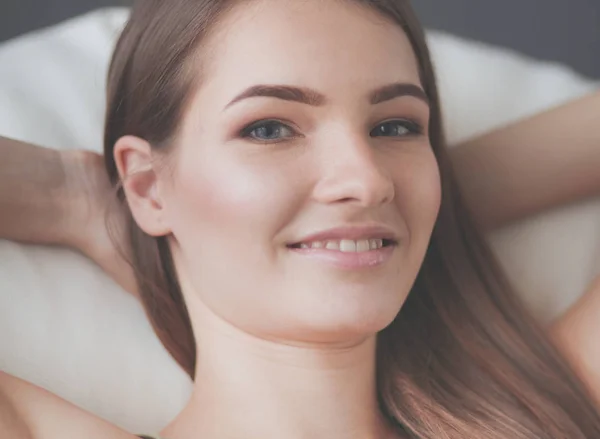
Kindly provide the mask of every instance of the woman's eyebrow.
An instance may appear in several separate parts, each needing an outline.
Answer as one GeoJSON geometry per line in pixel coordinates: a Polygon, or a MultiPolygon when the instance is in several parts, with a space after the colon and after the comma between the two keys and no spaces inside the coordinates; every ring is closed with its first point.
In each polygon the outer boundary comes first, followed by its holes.
{"type": "Polygon", "coordinates": [[[370,96],[370,101],[373,105],[388,101],[399,97],[410,96],[417,98],[429,105],[429,98],[423,89],[418,85],[411,83],[394,83],[379,88],[373,91],[370,96]]]}
{"type": "Polygon", "coordinates": [[[248,88],[234,98],[225,108],[226,109],[236,103],[249,98],[258,97],[271,97],[283,100],[297,102],[308,105],[315,106],[321,106],[325,104],[327,100],[324,95],[312,89],[292,86],[280,85],[256,85],[248,88]]]}
{"type": "MultiPolygon", "coordinates": [[[[327,97],[321,93],[309,88],[281,85],[255,85],[248,88],[238,95],[228,103],[225,109],[243,100],[256,97],[270,97],[288,101],[296,102],[312,106],[321,106],[327,103],[327,97]]],[[[420,86],[410,83],[393,83],[378,88],[371,92],[369,96],[370,103],[374,105],[400,97],[407,96],[416,97],[429,105],[429,100],[426,93],[420,86]]]]}

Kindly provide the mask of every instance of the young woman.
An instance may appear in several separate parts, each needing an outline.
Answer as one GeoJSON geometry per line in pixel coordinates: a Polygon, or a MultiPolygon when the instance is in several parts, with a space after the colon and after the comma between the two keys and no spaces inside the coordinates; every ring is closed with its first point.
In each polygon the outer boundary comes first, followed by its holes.
{"type": "MultiPolygon", "coordinates": [[[[15,239],[72,245],[85,251],[141,298],[154,328],[168,350],[194,380],[194,392],[183,412],[161,433],[168,439],[267,438],[476,438],[480,439],[593,438],[600,436],[600,417],[592,395],[600,392],[589,366],[593,359],[581,348],[586,328],[566,323],[555,327],[577,372],[573,373],[547,336],[517,301],[475,225],[489,227],[599,190],[597,141],[586,135],[572,145],[577,154],[559,150],[560,142],[520,150],[516,147],[564,131],[570,122],[595,128],[586,116],[599,104],[596,96],[489,137],[486,149],[465,144],[451,157],[444,144],[436,85],[422,31],[407,1],[311,0],[302,2],[280,1],[171,0],[138,2],[116,48],[110,72],[104,158],[111,185],[118,189],[123,228],[118,237],[128,242],[124,257],[132,261],[135,279],[109,262],[114,251],[108,238],[92,238],[80,221],[87,219],[93,231],[105,230],[94,199],[82,210],[82,196],[64,197],[64,190],[99,196],[105,189],[93,155],[65,155],[22,145],[4,145],[19,170],[26,166],[28,152],[36,161],[46,156],[57,165],[31,181],[23,171],[16,175],[35,193],[42,181],[55,196],[19,214],[27,188],[10,189],[1,197],[9,214],[2,225],[3,235],[15,239]],[[554,186],[555,170],[574,169],[565,187],[554,186]],[[563,155],[534,168],[545,147],[563,155]],[[75,212],[53,229],[47,225],[49,216],[66,212],[75,212]],[[44,211],[44,223],[17,221],[33,217],[33,208],[44,211]],[[471,181],[474,167],[484,164],[490,168],[471,181]],[[474,222],[462,198],[479,209],[474,222]],[[460,174],[464,195],[459,192],[453,168],[460,174]],[[516,178],[503,177],[504,165],[513,170],[516,178]]],[[[49,438],[130,438],[134,437],[29,384],[5,375],[0,376],[0,425],[14,437],[49,438]]],[[[600,295],[591,291],[587,304],[600,295]]]]}

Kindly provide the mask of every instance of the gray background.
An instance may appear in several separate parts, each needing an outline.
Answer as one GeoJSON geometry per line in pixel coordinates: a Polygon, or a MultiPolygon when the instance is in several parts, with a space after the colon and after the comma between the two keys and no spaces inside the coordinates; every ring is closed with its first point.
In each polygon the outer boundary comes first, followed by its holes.
{"type": "MultiPolygon", "coordinates": [[[[456,34],[515,49],[541,59],[564,62],[584,74],[593,78],[600,78],[600,0],[413,0],[416,9],[425,25],[430,28],[448,31],[456,34]]],[[[128,0],[0,0],[0,41],[10,38],[32,29],[43,27],[99,7],[114,5],[128,5],[128,0]]]]}

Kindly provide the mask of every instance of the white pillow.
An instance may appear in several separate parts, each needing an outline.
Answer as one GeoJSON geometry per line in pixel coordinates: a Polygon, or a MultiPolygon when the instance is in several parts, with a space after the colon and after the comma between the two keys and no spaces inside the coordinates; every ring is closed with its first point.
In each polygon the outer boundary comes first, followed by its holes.
{"type": "MultiPolygon", "coordinates": [[[[181,409],[189,394],[190,382],[156,339],[138,303],[118,287],[88,260],[70,250],[29,246],[0,241],[0,369],[29,380],[131,431],[158,431],[181,409]]],[[[105,75],[113,44],[127,16],[127,10],[114,8],[97,11],[49,29],[25,36],[0,46],[0,135],[58,148],[80,147],[101,151],[105,75]]],[[[449,139],[454,143],[589,92],[596,85],[564,67],[532,60],[508,51],[438,33],[429,33],[430,41],[439,75],[449,139]]],[[[494,245],[526,301],[541,318],[548,319],[573,302],[591,280],[600,264],[600,203],[595,201],[547,214],[494,234],[494,245]]]]}

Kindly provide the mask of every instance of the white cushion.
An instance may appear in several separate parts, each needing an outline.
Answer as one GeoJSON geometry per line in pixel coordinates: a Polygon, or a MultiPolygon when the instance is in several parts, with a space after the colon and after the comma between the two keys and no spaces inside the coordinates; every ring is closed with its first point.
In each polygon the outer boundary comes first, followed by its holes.
{"type": "MultiPolygon", "coordinates": [[[[131,431],[157,431],[181,409],[189,394],[190,382],[169,356],[154,336],[139,304],[118,287],[90,262],[77,253],[64,249],[35,247],[0,241],[0,369],[29,380],[131,431]]],[[[101,151],[105,76],[113,44],[127,16],[127,10],[113,8],[97,11],[62,24],[0,45],[0,134],[56,148],[85,148],[101,151]]],[[[596,85],[564,67],[533,60],[508,51],[438,33],[430,33],[429,38],[438,70],[449,139],[454,143],[589,92],[596,85]]],[[[600,265],[600,202],[593,201],[543,215],[494,234],[494,245],[526,301],[541,319],[548,319],[564,309],[582,293],[600,265]]]]}

